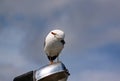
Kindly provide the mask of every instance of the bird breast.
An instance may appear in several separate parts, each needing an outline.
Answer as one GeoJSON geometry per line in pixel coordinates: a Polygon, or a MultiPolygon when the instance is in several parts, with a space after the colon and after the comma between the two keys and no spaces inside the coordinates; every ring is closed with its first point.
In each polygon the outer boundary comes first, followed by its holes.
{"type": "Polygon", "coordinates": [[[48,40],[50,39],[46,40],[45,48],[44,49],[47,55],[52,56],[58,55],[60,53],[64,46],[61,42],[54,38],[51,39],[53,40],[48,40]]]}

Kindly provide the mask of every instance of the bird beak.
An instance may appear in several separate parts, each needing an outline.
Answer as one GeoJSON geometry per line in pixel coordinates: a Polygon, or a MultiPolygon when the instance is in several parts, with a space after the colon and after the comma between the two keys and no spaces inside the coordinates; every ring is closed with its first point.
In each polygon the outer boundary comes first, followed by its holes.
{"type": "Polygon", "coordinates": [[[51,33],[51,34],[56,35],[56,33],[52,32],[51,33]]]}

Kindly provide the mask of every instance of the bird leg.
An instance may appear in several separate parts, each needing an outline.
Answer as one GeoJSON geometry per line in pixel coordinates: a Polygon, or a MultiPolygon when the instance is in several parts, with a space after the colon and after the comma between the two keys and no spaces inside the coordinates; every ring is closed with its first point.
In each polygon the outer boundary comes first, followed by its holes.
{"type": "Polygon", "coordinates": [[[53,60],[50,60],[50,64],[53,64],[54,63],[53,60]]]}

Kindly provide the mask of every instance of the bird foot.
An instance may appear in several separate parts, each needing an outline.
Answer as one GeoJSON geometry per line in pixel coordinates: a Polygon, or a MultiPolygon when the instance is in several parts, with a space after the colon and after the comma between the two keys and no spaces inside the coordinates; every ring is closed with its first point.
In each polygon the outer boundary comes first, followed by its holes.
{"type": "Polygon", "coordinates": [[[54,63],[53,61],[50,61],[50,65],[54,63]]]}

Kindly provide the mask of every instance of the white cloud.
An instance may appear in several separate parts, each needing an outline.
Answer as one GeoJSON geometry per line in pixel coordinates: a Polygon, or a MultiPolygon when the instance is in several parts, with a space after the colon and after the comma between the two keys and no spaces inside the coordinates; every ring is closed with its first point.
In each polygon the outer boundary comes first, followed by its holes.
{"type": "Polygon", "coordinates": [[[20,30],[22,29],[18,27],[5,27],[7,28],[3,28],[0,33],[1,33],[0,36],[0,43],[3,44],[1,43],[6,44],[10,44],[13,45],[11,44],[16,45],[20,45],[21,44],[25,34],[25,31],[24,30],[20,30]]]}
{"type": "MultiPolygon", "coordinates": [[[[104,1],[96,0],[98,1],[92,0],[93,1],[82,0],[80,1],[76,0],[72,2],[74,3],[69,3],[68,8],[61,10],[59,17],[53,16],[48,20],[49,27],[47,27],[47,31],[51,29],[58,28],[56,27],[63,29],[66,33],[66,40],[69,44],[68,48],[74,49],[72,48],[74,47],[76,51],[76,47],[77,48],[79,48],[83,50],[87,48],[94,48],[113,42],[118,42],[118,44],[120,39],[119,34],[120,34],[119,31],[120,30],[119,26],[119,22],[118,22],[120,18],[119,15],[120,11],[119,10],[120,5],[116,3],[119,3],[119,1],[110,1],[106,0],[104,1]]],[[[77,50],[80,50],[78,49],[77,50]]]]}
{"type": "Polygon", "coordinates": [[[70,76],[70,77],[69,81],[80,81],[78,80],[83,81],[119,81],[120,79],[119,75],[120,77],[120,73],[116,72],[112,72],[102,71],[96,71],[89,70],[85,71],[79,72],[79,74],[76,73],[74,76],[70,76]]]}
{"type": "Polygon", "coordinates": [[[21,13],[25,15],[30,15],[28,16],[33,15],[37,15],[46,17],[51,16],[51,15],[54,11],[58,9],[58,10],[62,8],[64,8],[65,5],[69,3],[69,0],[59,0],[61,1],[55,0],[49,0],[51,1],[47,0],[39,0],[41,1],[37,0],[25,0],[27,1],[22,0],[18,1],[12,0],[5,0],[0,2],[2,3],[2,4],[0,8],[1,8],[1,12],[0,10],[1,13],[5,13],[9,15],[13,15],[17,13],[21,13]]]}
{"type": "Polygon", "coordinates": [[[119,81],[120,77],[119,78],[120,74],[116,72],[111,72],[97,71],[87,71],[82,73],[81,72],[80,79],[82,81],[119,81]]]}
{"type": "MultiPolygon", "coordinates": [[[[0,63],[4,65],[5,64],[3,71],[7,69],[7,71],[13,71],[15,68],[17,72],[19,71],[23,72],[26,67],[33,68],[38,66],[42,64],[43,63],[47,63],[47,61],[45,57],[41,51],[42,49],[43,40],[42,39],[50,30],[55,28],[59,28],[65,31],[66,35],[66,44],[64,52],[70,54],[69,59],[74,58],[72,57],[74,53],[80,54],[81,52],[79,51],[87,51],[86,47],[87,48],[97,48],[103,45],[113,42],[119,43],[120,39],[119,34],[120,36],[120,23],[119,25],[120,18],[119,13],[120,15],[120,9],[119,0],[89,0],[91,1],[85,0],[51,0],[53,1],[47,0],[16,0],[1,0],[0,3],[0,15],[3,15],[5,19],[5,23],[6,21],[8,26],[13,28],[2,28],[2,30],[0,30],[0,44],[1,54],[5,54],[1,57],[2,62],[0,62],[0,63]],[[39,27],[40,28],[35,27],[32,23],[34,20],[38,22],[41,17],[46,20],[45,26],[38,25],[39,27]],[[19,21],[15,20],[15,18],[14,18],[16,14],[21,15],[23,16],[23,20],[19,21]],[[15,64],[15,58],[17,59],[18,64],[15,64]],[[8,69],[6,65],[10,66],[11,69],[8,69]],[[7,61],[3,59],[8,58],[7,61]],[[47,27],[45,28],[42,27],[47,27]],[[11,59],[12,56],[12,61],[11,59]]],[[[79,81],[77,80],[86,81],[98,81],[102,80],[109,81],[115,80],[113,81],[118,81],[120,78],[118,77],[120,74],[113,72],[88,71],[84,72],[79,74],[80,75],[71,74],[71,81],[79,81]]],[[[7,73],[2,72],[0,75],[5,77],[10,78],[10,76],[6,76],[7,73]]],[[[2,81],[6,81],[10,79],[4,79],[6,80],[0,80],[2,81]]],[[[101,57],[100,59],[99,63],[101,61],[101,57]]],[[[91,60],[93,59],[89,59],[87,60],[91,60]]],[[[76,58],[77,56],[74,55],[76,58]]]]}

